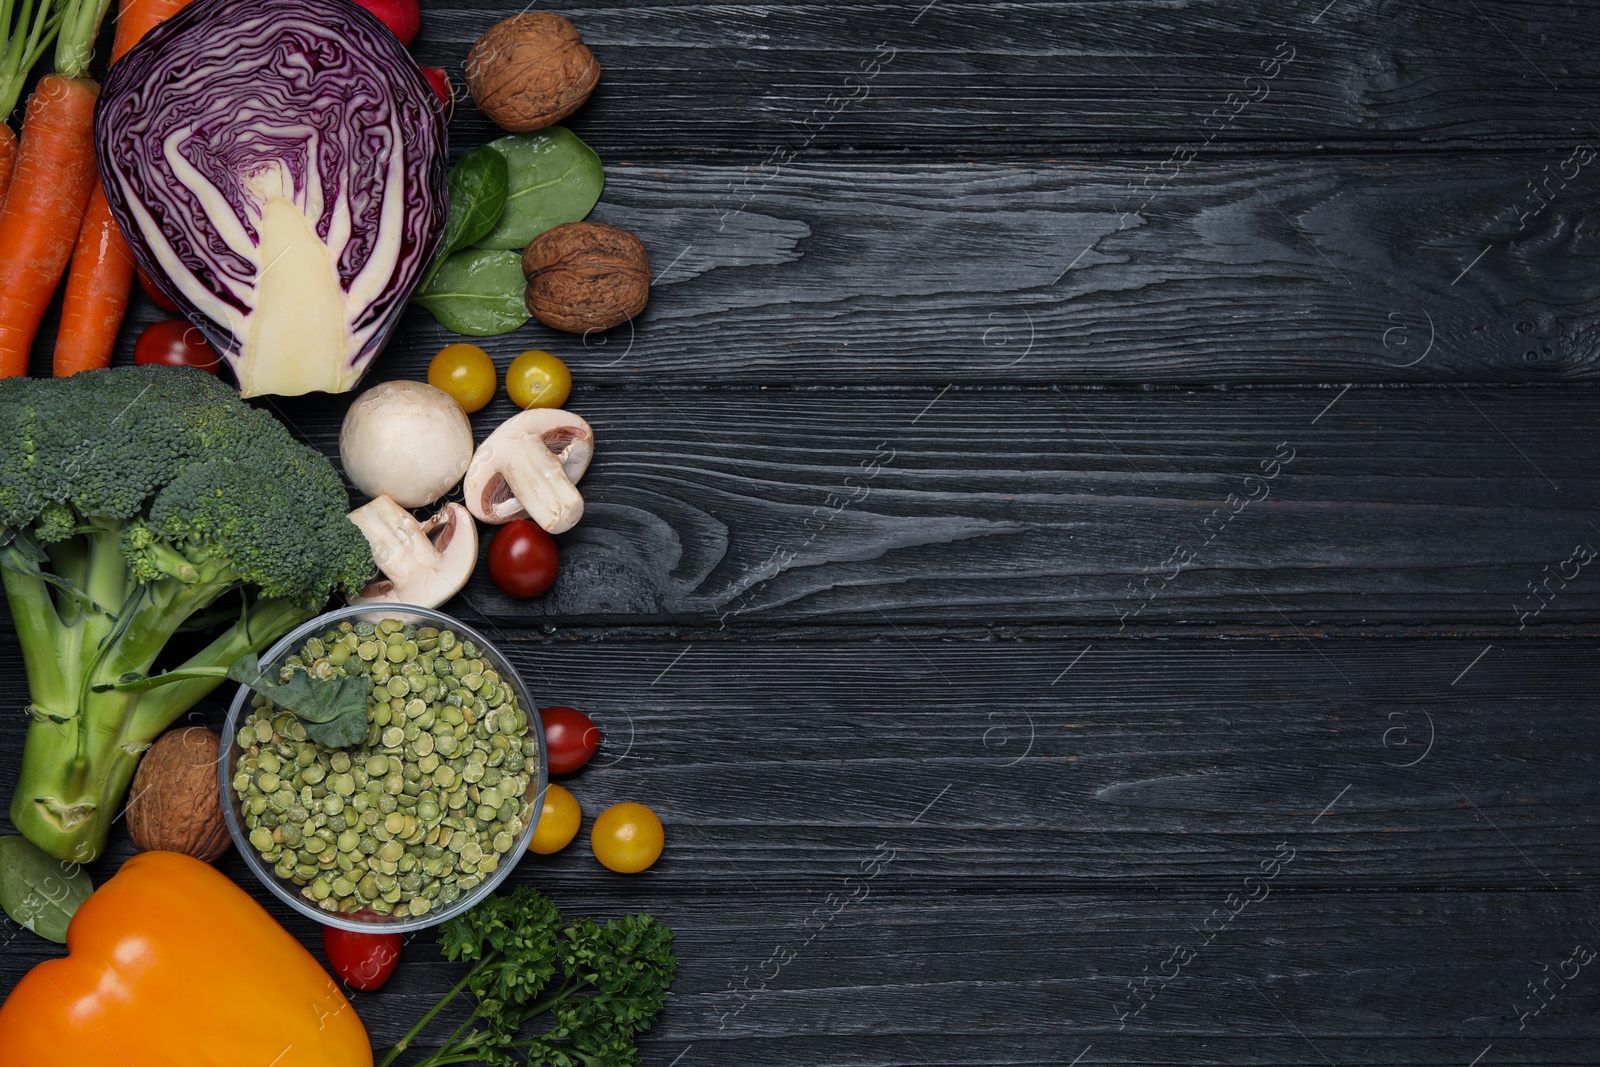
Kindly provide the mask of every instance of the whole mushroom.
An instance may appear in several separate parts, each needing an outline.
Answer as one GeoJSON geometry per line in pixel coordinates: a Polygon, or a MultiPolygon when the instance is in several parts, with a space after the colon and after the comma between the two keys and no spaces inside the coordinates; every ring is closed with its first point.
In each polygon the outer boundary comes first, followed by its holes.
{"type": "Polygon", "coordinates": [[[362,531],[371,546],[378,573],[351,603],[400,603],[436,608],[464,588],[477,562],[478,544],[476,525],[465,507],[451,502],[423,523],[386,494],[349,513],[350,520],[362,531]]]}
{"type": "Polygon", "coordinates": [[[359,490],[371,497],[387,495],[404,508],[422,507],[445,495],[460,481],[471,460],[473,449],[471,426],[458,403],[441,390],[421,382],[401,380],[382,383],[359,395],[346,414],[340,433],[340,455],[346,474],[359,490]]]}
{"type": "Polygon", "coordinates": [[[498,525],[526,516],[550,533],[560,533],[573,527],[583,515],[584,501],[574,484],[584,475],[594,452],[593,430],[584,419],[564,410],[535,408],[524,411],[503,423],[478,447],[462,484],[467,508],[481,521],[498,525]]]}

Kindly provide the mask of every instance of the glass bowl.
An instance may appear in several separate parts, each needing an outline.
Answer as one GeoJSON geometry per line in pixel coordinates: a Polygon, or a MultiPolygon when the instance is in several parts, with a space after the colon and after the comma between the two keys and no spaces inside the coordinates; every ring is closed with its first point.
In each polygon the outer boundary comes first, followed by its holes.
{"type": "Polygon", "coordinates": [[[238,744],[239,727],[251,711],[252,690],[242,684],[232,702],[224,726],[224,746],[218,765],[223,810],[234,846],[260,881],[293,909],[319,923],[357,932],[405,933],[434,926],[464,912],[493,892],[524,856],[542,810],[548,775],[544,736],[537,705],[521,677],[504,655],[478,632],[441,612],[413,605],[379,604],[352,606],[325,613],[292,630],[260,658],[262,673],[271,680],[285,659],[299,651],[307,641],[346,621],[354,623],[397,619],[407,624],[452,629],[461,639],[475,643],[513,693],[529,719],[528,735],[537,739],[536,772],[525,795],[527,824],[498,867],[476,886],[462,893],[456,900],[418,916],[396,917],[365,912],[359,917],[324,909],[305,897],[292,881],[280,878],[249,841],[236,793],[232,785],[236,766],[244,751],[238,744]]]}

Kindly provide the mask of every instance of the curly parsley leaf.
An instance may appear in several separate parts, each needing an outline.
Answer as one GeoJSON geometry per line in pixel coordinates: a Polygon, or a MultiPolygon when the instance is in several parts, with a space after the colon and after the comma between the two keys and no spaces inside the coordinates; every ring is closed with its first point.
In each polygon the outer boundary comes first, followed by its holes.
{"type": "MultiPolygon", "coordinates": [[[[600,926],[585,918],[566,927],[555,905],[526,885],[505,896],[493,898],[439,928],[444,956],[474,966],[439,1007],[464,990],[471,990],[477,1002],[468,1021],[447,1044],[414,1067],[463,1062],[464,1055],[490,1067],[514,1067],[522,1061],[532,1067],[636,1067],[639,1062],[634,1040],[660,1013],[677,966],[670,929],[647,915],[628,916],[600,926]],[[544,1033],[522,1040],[516,1036],[529,1020],[547,1013],[550,1025],[544,1033]],[[553,994],[539,999],[555,979],[559,969],[562,977],[553,994]]],[[[388,1067],[438,1011],[436,1007],[379,1064],[388,1067]]]]}

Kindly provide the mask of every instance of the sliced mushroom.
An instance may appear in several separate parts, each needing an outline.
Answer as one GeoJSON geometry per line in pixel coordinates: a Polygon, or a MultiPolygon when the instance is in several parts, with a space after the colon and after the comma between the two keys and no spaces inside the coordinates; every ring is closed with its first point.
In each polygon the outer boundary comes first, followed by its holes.
{"type": "Polygon", "coordinates": [[[584,419],[560,409],[536,408],[524,411],[503,423],[477,448],[463,483],[466,506],[480,521],[501,525],[526,515],[551,534],[568,530],[581,519],[585,503],[575,486],[585,472],[593,454],[593,431],[584,419]]]}
{"type": "Polygon", "coordinates": [[[364,506],[349,513],[349,518],[360,528],[371,546],[378,572],[352,603],[400,603],[436,608],[456,594],[467,582],[477,561],[478,547],[476,525],[465,507],[452,502],[423,523],[387,495],[380,495],[364,506]]]}

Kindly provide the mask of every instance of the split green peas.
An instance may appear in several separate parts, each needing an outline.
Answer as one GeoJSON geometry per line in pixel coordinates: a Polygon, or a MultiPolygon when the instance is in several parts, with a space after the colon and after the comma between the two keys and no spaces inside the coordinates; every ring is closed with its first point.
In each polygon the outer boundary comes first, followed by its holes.
{"type": "Polygon", "coordinates": [[[236,738],[243,750],[232,784],[240,799],[250,843],[279,877],[296,883],[305,897],[330,911],[417,915],[453,902],[498,868],[525,828],[528,793],[537,756],[536,741],[526,736],[528,717],[480,649],[448,630],[414,628],[392,619],[376,623],[345,623],[310,641],[281,667],[282,678],[304,669],[316,677],[363,676],[368,680],[368,733],[364,743],[332,751],[307,740],[303,724],[259,695],[236,738]]]}

